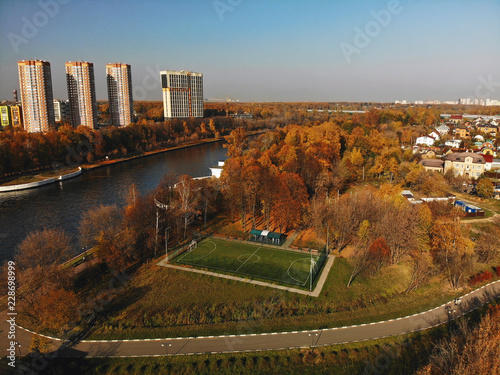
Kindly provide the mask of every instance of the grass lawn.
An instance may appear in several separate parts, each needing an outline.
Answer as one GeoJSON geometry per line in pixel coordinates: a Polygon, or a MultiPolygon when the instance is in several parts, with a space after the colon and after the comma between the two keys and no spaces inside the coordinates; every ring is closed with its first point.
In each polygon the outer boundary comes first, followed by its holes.
{"type": "Polygon", "coordinates": [[[410,315],[435,307],[465,293],[467,289],[450,290],[446,281],[435,279],[429,284],[408,294],[403,294],[409,280],[409,267],[404,264],[388,267],[373,277],[357,277],[350,288],[345,287],[352,268],[347,259],[337,258],[320,296],[315,298],[246,283],[178,270],[159,267],[152,263],[143,265],[113,302],[107,308],[107,312],[94,326],[88,339],[111,339],[154,338],[184,336],[269,332],[281,330],[303,330],[366,323],[410,315]]]}
{"type": "Polygon", "coordinates": [[[309,286],[311,262],[317,262],[318,256],[295,252],[288,250],[266,247],[259,244],[242,243],[210,238],[198,244],[196,248],[186,251],[173,260],[174,264],[188,265],[193,267],[213,270],[241,277],[247,277],[266,280],[273,282],[305,288],[309,286]]]}

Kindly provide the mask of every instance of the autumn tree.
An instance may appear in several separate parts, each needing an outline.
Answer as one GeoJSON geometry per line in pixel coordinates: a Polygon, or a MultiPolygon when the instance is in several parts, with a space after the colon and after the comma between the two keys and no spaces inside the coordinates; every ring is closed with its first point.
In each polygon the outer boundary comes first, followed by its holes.
{"type": "Polygon", "coordinates": [[[369,265],[373,273],[379,272],[383,265],[387,264],[389,262],[391,254],[389,247],[383,237],[380,237],[372,241],[368,249],[368,259],[369,265]]]}
{"type": "Polygon", "coordinates": [[[482,230],[480,237],[477,241],[474,250],[477,256],[479,262],[488,263],[500,258],[500,220],[494,220],[494,225],[488,227],[482,230]]]}
{"type": "Polygon", "coordinates": [[[476,188],[478,196],[484,198],[491,198],[494,194],[494,186],[491,180],[487,178],[481,178],[477,184],[476,188]]]}
{"type": "Polygon", "coordinates": [[[384,237],[390,249],[391,255],[390,260],[391,264],[398,264],[406,254],[418,246],[417,240],[418,228],[417,222],[415,219],[416,213],[413,206],[405,202],[401,206],[390,205],[386,208],[382,216],[376,225],[376,231],[378,235],[384,237]]]}
{"type": "Polygon", "coordinates": [[[354,252],[351,258],[352,259],[353,267],[350,277],[346,286],[349,287],[357,276],[367,269],[369,265],[369,257],[368,244],[371,233],[370,223],[368,220],[364,220],[360,225],[357,231],[356,242],[354,246],[354,252]]]}
{"type": "Polygon", "coordinates": [[[460,224],[460,215],[454,211],[449,218],[437,221],[434,225],[431,232],[431,252],[434,262],[444,274],[453,288],[458,288],[465,274],[470,271],[475,261],[475,256],[473,250],[474,244],[468,237],[463,226],[460,224]]]}
{"type": "Polygon", "coordinates": [[[115,205],[101,205],[95,208],[91,208],[83,213],[83,215],[79,225],[80,242],[82,246],[87,247],[95,246],[103,239],[108,239],[118,234],[121,229],[122,213],[120,209],[115,205]]]}
{"type": "Polygon", "coordinates": [[[227,136],[227,142],[224,146],[228,151],[228,157],[235,157],[242,156],[243,151],[245,147],[246,133],[245,129],[243,127],[239,127],[231,132],[229,136],[227,136]]]}
{"type": "Polygon", "coordinates": [[[68,296],[76,303],[77,299],[75,295],[69,291],[70,272],[61,266],[62,262],[69,259],[72,253],[71,243],[69,238],[63,231],[51,229],[31,233],[25,238],[16,250],[15,259],[18,272],[18,279],[22,288],[20,290],[20,304],[22,313],[33,319],[39,324],[48,324],[47,327],[54,328],[52,323],[63,322],[67,319],[73,317],[72,313],[66,314],[68,310],[57,311],[60,301],[68,296]],[[54,321],[44,323],[44,317],[53,316],[54,321]]]}
{"type": "Polygon", "coordinates": [[[308,198],[306,186],[300,176],[293,173],[284,172],[279,174],[277,180],[278,184],[276,188],[279,194],[276,194],[274,203],[272,207],[271,216],[274,222],[278,224],[280,228],[280,231],[287,231],[290,227],[295,227],[301,222],[302,216],[308,204],[308,198]]]}

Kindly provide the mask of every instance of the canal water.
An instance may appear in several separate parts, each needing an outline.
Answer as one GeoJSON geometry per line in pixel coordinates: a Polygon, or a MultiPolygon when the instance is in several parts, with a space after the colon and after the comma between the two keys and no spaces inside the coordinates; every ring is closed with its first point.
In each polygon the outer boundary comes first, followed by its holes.
{"type": "Polygon", "coordinates": [[[125,203],[130,184],[135,183],[141,193],[148,193],[156,187],[164,175],[171,173],[177,175],[188,174],[195,177],[211,175],[209,167],[217,165],[217,161],[226,159],[226,151],[221,141],[172,151],[88,171],[75,178],[33,189],[0,194],[0,261],[12,258],[19,243],[32,231],[48,228],[62,228],[73,238],[76,246],[77,227],[84,211],[102,204],[115,204],[122,207],[125,203]]]}

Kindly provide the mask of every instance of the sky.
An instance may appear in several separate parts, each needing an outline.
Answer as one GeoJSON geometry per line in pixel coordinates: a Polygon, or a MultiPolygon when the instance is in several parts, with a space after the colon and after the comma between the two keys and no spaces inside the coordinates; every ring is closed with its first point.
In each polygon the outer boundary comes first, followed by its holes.
{"type": "Polygon", "coordinates": [[[50,61],[54,98],[67,99],[64,65],[66,61],[88,61],[94,63],[97,100],[107,100],[105,64],[115,62],[129,63],[132,68],[134,100],[161,100],[159,70],[188,70],[204,73],[204,97],[211,99],[231,99],[245,101],[360,101],[391,102],[397,100],[455,100],[466,97],[500,99],[500,0],[389,0],[385,1],[371,0],[145,0],[141,1],[121,0],[0,0],[0,99],[12,99],[12,89],[19,89],[17,62],[21,60],[40,59],[50,61]]]}

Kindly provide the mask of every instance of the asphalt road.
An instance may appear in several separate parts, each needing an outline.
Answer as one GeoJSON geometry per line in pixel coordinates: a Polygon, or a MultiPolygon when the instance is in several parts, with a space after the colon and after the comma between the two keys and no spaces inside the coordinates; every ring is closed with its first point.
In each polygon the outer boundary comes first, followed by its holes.
{"type": "MultiPolygon", "coordinates": [[[[460,304],[456,305],[454,301],[428,311],[403,318],[361,325],[309,331],[241,335],[212,337],[174,338],[139,340],[88,341],[84,340],[74,343],[65,342],[58,340],[53,342],[59,349],[53,356],[77,357],[142,356],[185,355],[203,353],[242,352],[328,345],[367,340],[403,334],[436,326],[467,313],[500,296],[500,280],[463,296],[460,300],[460,304]]],[[[16,328],[16,339],[21,345],[21,355],[29,347],[32,334],[20,327],[16,328]]],[[[0,325],[1,333],[0,345],[2,349],[8,347],[6,335],[8,328],[6,321],[6,312],[3,312],[2,321],[0,325]]],[[[252,328],[248,323],[242,322],[239,332],[251,332],[252,328]]]]}

